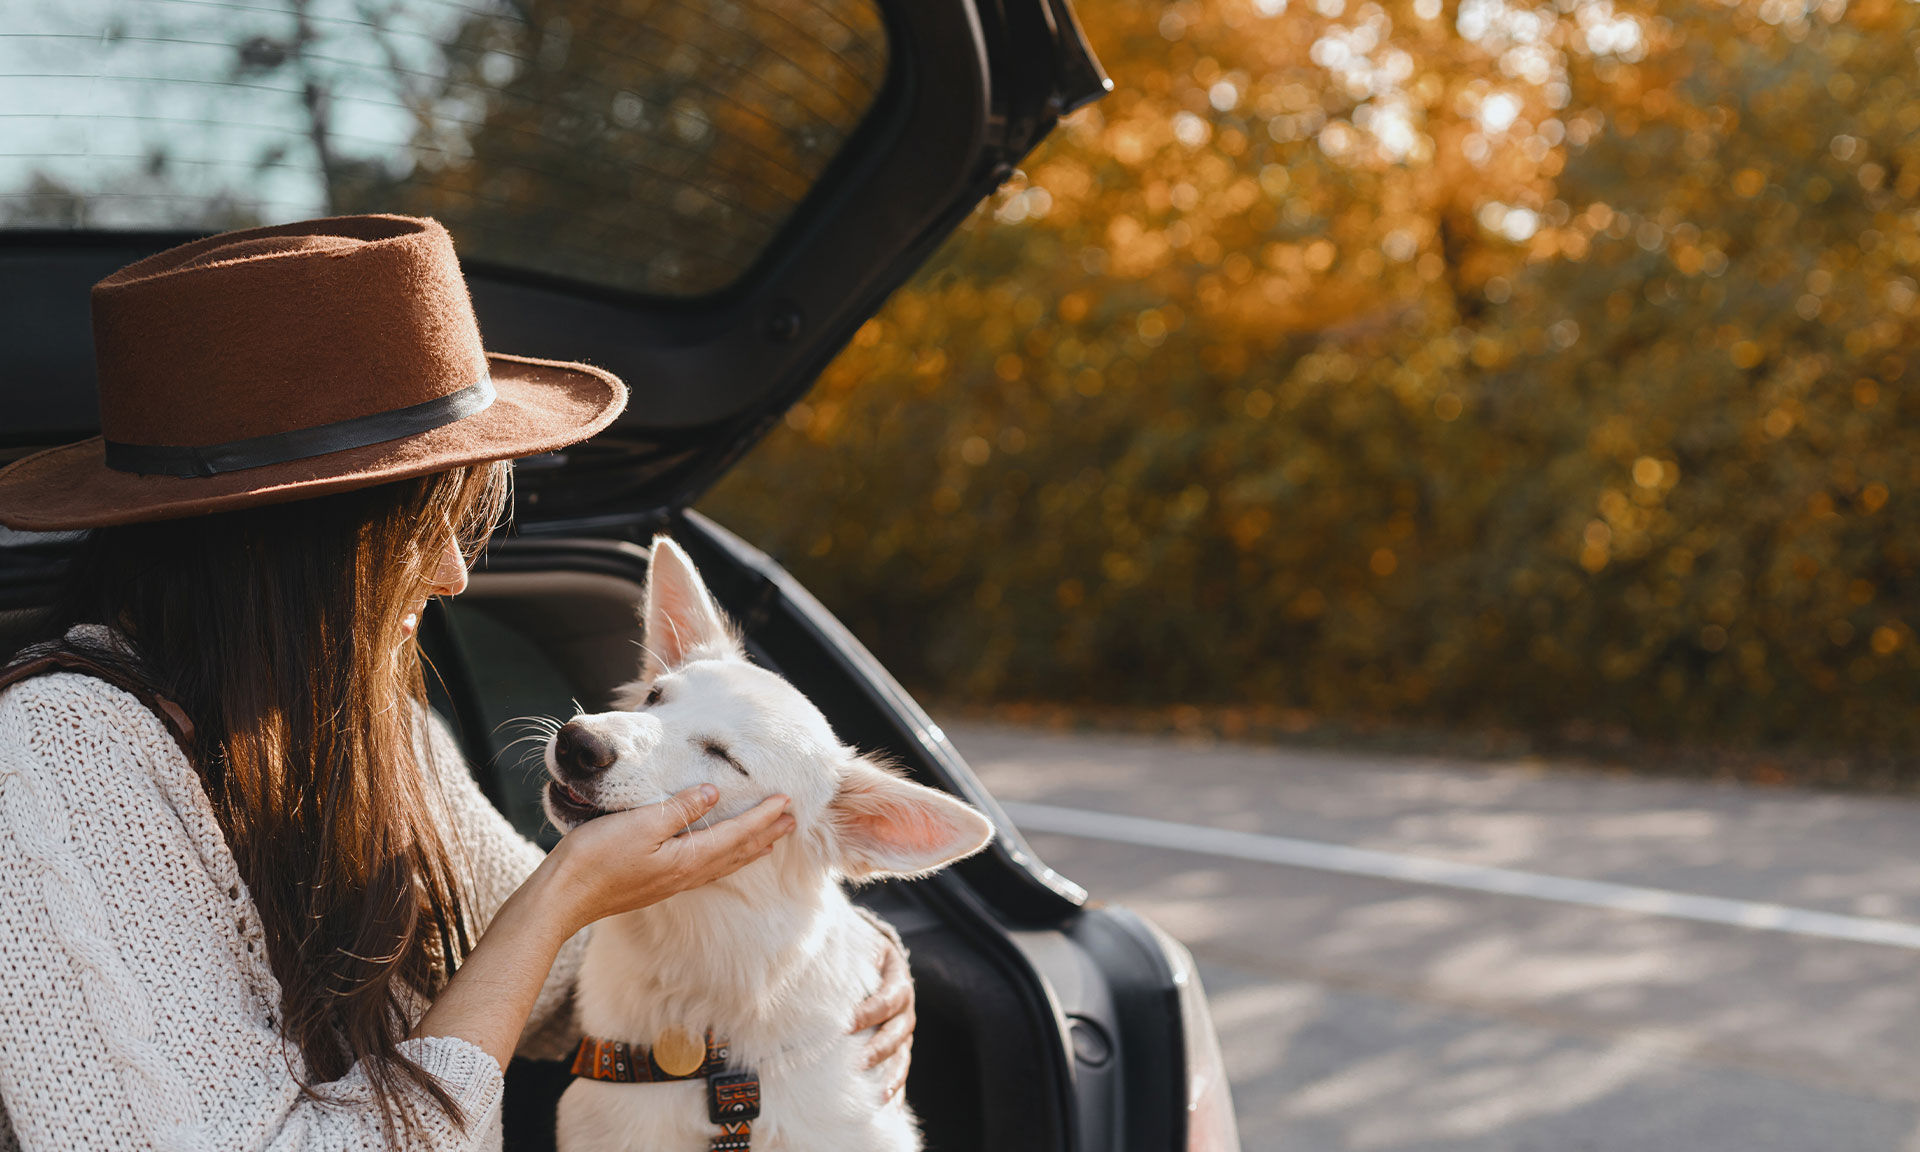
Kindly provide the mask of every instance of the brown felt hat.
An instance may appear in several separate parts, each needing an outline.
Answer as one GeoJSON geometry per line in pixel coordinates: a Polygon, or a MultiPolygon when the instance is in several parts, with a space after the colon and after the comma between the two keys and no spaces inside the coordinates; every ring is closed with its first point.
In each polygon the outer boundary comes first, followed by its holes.
{"type": "Polygon", "coordinates": [[[92,311],[102,436],[29,455],[0,471],[0,523],[21,530],[73,529],[175,518],[316,496],[435,472],[456,466],[541,453],[585,439],[609,425],[626,404],[627,390],[615,376],[588,365],[486,353],[449,235],[437,220],[364,214],[224,233],[175,247],[121,269],[93,286],[92,311]]]}

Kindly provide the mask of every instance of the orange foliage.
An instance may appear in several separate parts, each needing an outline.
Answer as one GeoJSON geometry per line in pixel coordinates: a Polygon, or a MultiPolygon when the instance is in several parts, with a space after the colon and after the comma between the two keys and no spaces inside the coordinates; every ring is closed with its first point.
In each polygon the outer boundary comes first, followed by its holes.
{"type": "Polygon", "coordinates": [[[1557,0],[1182,0],[1172,5],[1090,0],[1081,14],[1119,87],[1068,122],[836,361],[807,402],[709,501],[714,512],[783,556],[882,656],[916,682],[953,696],[1303,706],[1327,713],[1555,727],[1596,721],[1652,735],[1909,749],[1920,737],[1911,702],[1919,685],[1920,397],[1910,384],[1920,245],[1920,97],[1910,84],[1920,13],[1898,0],[1557,0]]]}

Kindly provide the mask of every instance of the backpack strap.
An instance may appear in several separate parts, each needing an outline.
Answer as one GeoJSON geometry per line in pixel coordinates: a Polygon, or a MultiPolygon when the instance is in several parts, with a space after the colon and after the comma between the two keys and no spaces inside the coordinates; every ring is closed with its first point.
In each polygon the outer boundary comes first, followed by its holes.
{"type": "Polygon", "coordinates": [[[183,710],[173,701],[153,691],[150,686],[120,670],[103,665],[80,653],[65,649],[53,649],[0,669],[0,690],[38,676],[62,671],[78,673],[102,680],[133,695],[150,710],[159,715],[182,750],[190,754],[194,740],[194,726],[183,710]]]}

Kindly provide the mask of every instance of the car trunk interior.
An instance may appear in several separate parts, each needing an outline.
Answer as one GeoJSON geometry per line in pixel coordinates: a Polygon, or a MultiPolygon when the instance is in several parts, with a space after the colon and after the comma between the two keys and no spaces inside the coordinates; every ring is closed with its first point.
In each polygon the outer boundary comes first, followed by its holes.
{"type": "MultiPolygon", "coordinates": [[[[487,793],[524,834],[549,846],[556,838],[540,809],[543,741],[530,720],[605,709],[615,688],[638,675],[642,636],[637,617],[645,552],[630,545],[610,554],[601,541],[591,543],[596,570],[569,570],[545,561],[540,571],[475,570],[468,591],[428,620],[422,632],[434,705],[452,722],[487,793]],[[626,573],[611,571],[610,555],[629,565],[626,573]]],[[[1001,932],[982,922],[985,912],[961,884],[939,877],[917,882],[890,882],[861,889],[855,897],[896,925],[908,946],[917,992],[917,1022],[908,1098],[922,1121],[929,1149],[1061,1148],[1063,1121],[1035,1056],[1059,1048],[1059,1036],[1035,1033],[1052,1025],[1037,1016],[1001,952],[1001,932]]],[[[554,1102],[569,1080],[558,1062],[517,1061],[511,1074],[506,1120],[509,1149],[550,1148],[554,1102]]],[[[727,604],[730,615],[747,622],[748,646],[757,662],[787,672],[753,634],[751,605],[727,604]]],[[[817,700],[840,729],[829,701],[817,700]]],[[[806,691],[805,677],[787,675],[806,691]]]]}

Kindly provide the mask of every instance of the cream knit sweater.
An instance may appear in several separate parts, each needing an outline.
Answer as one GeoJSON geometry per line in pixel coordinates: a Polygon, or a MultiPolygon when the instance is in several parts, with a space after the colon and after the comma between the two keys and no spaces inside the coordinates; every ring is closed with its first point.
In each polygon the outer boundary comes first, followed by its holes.
{"type": "MultiPolygon", "coordinates": [[[[360,1070],[328,1086],[334,1104],[303,1099],[297,1084],[302,1061],[277,1030],[280,990],[267,962],[259,917],[195,773],[159,718],[130,694],[87,676],[57,672],[0,691],[0,1104],[0,1149],[337,1150],[383,1149],[380,1121],[360,1070]]],[[[482,925],[542,858],[479,793],[445,724],[421,718],[422,761],[438,777],[456,852],[471,866],[470,911],[482,925]]],[[[409,1149],[499,1149],[502,1071],[482,1049],[458,1038],[404,1040],[401,1048],[441,1082],[473,1121],[463,1134],[421,1096],[425,1129],[409,1149]]],[[[568,943],[541,993],[522,1043],[522,1054],[555,1055],[570,1023],[571,990],[585,935],[568,943]]]]}

